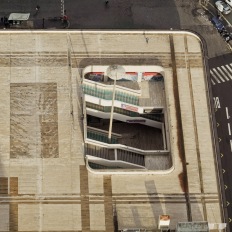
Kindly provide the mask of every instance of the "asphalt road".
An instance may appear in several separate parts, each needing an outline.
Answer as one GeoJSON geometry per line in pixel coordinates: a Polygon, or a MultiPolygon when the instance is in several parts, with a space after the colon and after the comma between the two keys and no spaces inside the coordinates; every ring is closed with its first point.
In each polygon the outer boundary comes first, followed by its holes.
{"type": "Polygon", "coordinates": [[[220,87],[216,86],[213,89],[214,95],[216,99],[217,108],[215,113],[217,124],[217,129],[219,142],[220,152],[221,163],[223,176],[225,190],[225,194],[227,203],[227,207],[229,222],[231,222],[232,216],[232,167],[231,169],[232,163],[232,135],[231,137],[232,129],[232,103],[228,96],[228,93],[230,93],[232,88],[232,82],[227,83],[222,83],[220,87]]]}
{"type": "MultiPolygon", "coordinates": [[[[209,60],[209,65],[211,72],[212,88],[212,92],[214,100],[215,114],[217,125],[217,131],[220,151],[219,158],[221,162],[221,171],[224,183],[221,183],[224,185],[226,202],[226,208],[228,216],[228,226],[230,231],[232,227],[232,167],[231,169],[232,163],[232,104],[231,100],[232,84],[232,57],[231,53],[220,56],[217,56],[209,60]],[[214,78],[212,75],[214,73],[214,78]]],[[[227,30],[231,32],[232,16],[232,12],[228,15],[222,15],[222,20],[227,23],[228,23],[227,30]]],[[[217,11],[214,6],[215,0],[210,0],[209,4],[206,5],[210,12],[217,14],[217,11]]]]}
{"type": "MultiPolygon", "coordinates": [[[[105,29],[112,28],[117,29],[148,28],[152,29],[159,28],[165,29],[174,28],[180,28],[179,16],[175,6],[175,0],[165,1],[157,0],[155,1],[145,0],[141,2],[140,0],[109,0],[108,7],[105,7],[105,0],[64,0],[64,7],[71,23],[71,28],[92,29],[105,29]],[[172,15],[171,21],[170,19],[167,15],[172,15]]],[[[50,17],[61,16],[61,0],[17,0],[0,0],[0,16],[8,15],[13,12],[22,12],[31,13],[31,19],[38,20],[44,18],[46,19],[50,17]],[[40,5],[40,13],[35,17],[33,17],[37,5],[40,5]]]]}
{"type": "Polygon", "coordinates": [[[223,181],[222,185],[224,185],[226,201],[226,208],[228,215],[228,219],[229,225],[231,228],[232,218],[232,167],[231,169],[232,163],[232,103],[231,99],[232,85],[232,58],[231,54],[227,55],[224,55],[210,59],[209,64],[211,73],[211,77],[214,81],[214,84],[212,84],[212,92],[214,100],[215,115],[216,119],[220,154],[218,158],[220,159],[221,165],[221,170],[223,181]],[[216,76],[212,76],[213,73],[216,76]]]}

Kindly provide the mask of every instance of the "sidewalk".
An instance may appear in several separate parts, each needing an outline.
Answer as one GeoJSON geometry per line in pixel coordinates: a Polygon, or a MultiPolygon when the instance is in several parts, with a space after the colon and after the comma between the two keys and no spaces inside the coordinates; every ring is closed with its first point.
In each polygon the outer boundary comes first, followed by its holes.
{"type": "MultiPolygon", "coordinates": [[[[175,0],[165,1],[161,4],[154,1],[146,1],[142,2],[137,0],[129,1],[131,0],[110,0],[108,7],[105,7],[105,0],[71,0],[69,1],[65,1],[65,8],[67,12],[67,15],[71,23],[70,29],[139,29],[143,28],[150,29],[161,29],[180,28],[179,16],[175,4],[175,0]],[[173,19],[171,19],[166,15],[171,15],[173,19]]],[[[27,0],[20,0],[20,4],[15,0],[0,0],[0,17],[7,16],[13,12],[19,12],[23,13],[26,12],[31,14],[31,20],[34,20],[33,16],[37,3],[40,7],[40,10],[36,19],[36,21],[43,18],[56,17],[61,16],[61,8],[60,1],[48,0],[38,0],[35,2],[27,0]]],[[[50,28],[50,23],[48,23],[48,27],[50,28]]],[[[51,23],[52,28],[54,23],[51,23]]]]}
{"type": "MultiPolygon", "coordinates": [[[[65,27],[65,25],[59,17],[51,17],[49,18],[40,18],[36,19],[33,21],[34,29],[64,29],[65,27]]],[[[70,21],[69,24],[70,26],[70,21]]],[[[68,27],[67,28],[68,30],[68,27]]]]}

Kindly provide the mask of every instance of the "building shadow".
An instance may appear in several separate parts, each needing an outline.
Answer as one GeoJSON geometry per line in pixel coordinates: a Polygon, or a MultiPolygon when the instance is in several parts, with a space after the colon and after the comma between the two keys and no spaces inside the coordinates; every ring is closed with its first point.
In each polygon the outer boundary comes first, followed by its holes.
{"type": "Polygon", "coordinates": [[[158,194],[155,184],[155,181],[153,180],[147,180],[149,181],[145,181],[145,186],[147,194],[149,201],[149,202],[153,216],[153,218],[156,228],[158,227],[158,221],[159,215],[161,215],[165,214],[159,197],[158,194]]]}

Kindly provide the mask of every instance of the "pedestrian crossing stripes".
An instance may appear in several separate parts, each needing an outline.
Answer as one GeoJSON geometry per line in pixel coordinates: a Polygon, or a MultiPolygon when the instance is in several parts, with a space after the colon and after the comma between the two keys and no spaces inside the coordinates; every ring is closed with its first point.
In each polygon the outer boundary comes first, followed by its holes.
{"type": "Polygon", "coordinates": [[[231,63],[229,64],[228,64],[217,67],[210,69],[211,84],[212,83],[214,85],[220,83],[221,83],[232,80],[232,63],[231,63]]]}

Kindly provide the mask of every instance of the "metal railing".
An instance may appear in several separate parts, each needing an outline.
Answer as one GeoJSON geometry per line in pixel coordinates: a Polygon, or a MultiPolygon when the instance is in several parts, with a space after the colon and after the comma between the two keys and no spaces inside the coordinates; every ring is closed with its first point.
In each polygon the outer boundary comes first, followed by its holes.
{"type": "MultiPolygon", "coordinates": [[[[113,92],[112,90],[100,88],[95,86],[91,86],[86,84],[83,84],[83,92],[86,94],[103,99],[108,100],[112,100],[113,92]]],[[[128,93],[123,92],[116,90],[115,95],[115,100],[135,105],[139,105],[139,97],[137,96],[132,95],[128,93]]]]}

